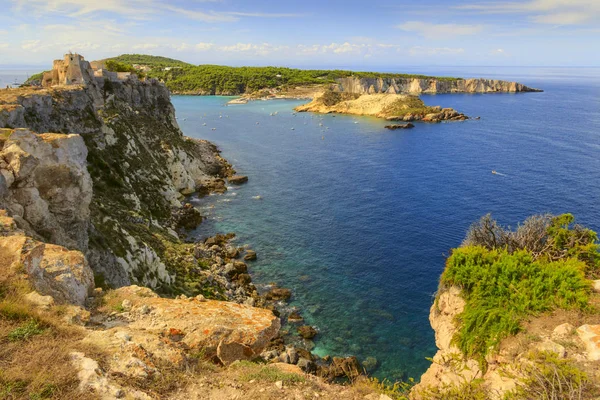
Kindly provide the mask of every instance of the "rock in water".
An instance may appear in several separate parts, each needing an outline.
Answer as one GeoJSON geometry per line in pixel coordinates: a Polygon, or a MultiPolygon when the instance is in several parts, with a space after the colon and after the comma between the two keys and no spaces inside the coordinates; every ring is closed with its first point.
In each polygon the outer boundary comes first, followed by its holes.
{"type": "Polygon", "coordinates": [[[257,255],[255,251],[251,250],[247,250],[245,256],[244,255],[244,260],[249,261],[253,261],[257,259],[257,255]]]}
{"type": "Polygon", "coordinates": [[[306,325],[298,328],[298,332],[302,338],[306,339],[310,339],[314,338],[317,334],[318,333],[316,329],[315,328],[311,326],[306,325]]]}
{"type": "Polygon", "coordinates": [[[414,124],[410,123],[406,123],[408,124],[400,124],[386,125],[385,128],[390,130],[403,129],[409,129],[414,128],[414,124]]]}
{"type": "Polygon", "coordinates": [[[245,183],[248,181],[248,177],[247,176],[239,175],[235,175],[228,178],[229,183],[234,184],[240,184],[245,183]]]}

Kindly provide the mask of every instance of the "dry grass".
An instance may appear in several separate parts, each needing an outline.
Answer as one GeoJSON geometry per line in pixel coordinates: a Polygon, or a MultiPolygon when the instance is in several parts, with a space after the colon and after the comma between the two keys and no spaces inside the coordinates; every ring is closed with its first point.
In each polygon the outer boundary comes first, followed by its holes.
{"type": "Polygon", "coordinates": [[[81,351],[98,360],[103,360],[103,354],[93,347],[80,345],[78,341],[83,335],[83,328],[66,325],[61,319],[59,306],[54,312],[41,314],[31,307],[22,297],[30,289],[24,278],[18,278],[7,285],[6,280],[0,287],[0,399],[92,399],[97,397],[79,392],[78,387],[77,371],[71,366],[70,353],[74,351],[81,351]]]}

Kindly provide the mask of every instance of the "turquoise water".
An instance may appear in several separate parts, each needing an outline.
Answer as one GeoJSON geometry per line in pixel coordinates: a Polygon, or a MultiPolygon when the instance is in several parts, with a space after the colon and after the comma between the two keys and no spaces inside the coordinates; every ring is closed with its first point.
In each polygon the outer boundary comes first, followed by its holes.
{"type": "Polygon", "coordinates": [[[292,113],[292,108],[303,101],[257,101],[246,105],[224,106],[229,97],[173,97],[179,121],[185,134],[214,141],[239,172],[250,176],[249,184],[230,188],[227,194],[194,201],[209,218],[196,232],[199,238],[218,232],[237,231],[239,244],[249,244],[258,252],[259,260],[250,266],[256,283],[274,282],[294,290],[292,305],[300,307],[306,320],[319,328],[315,351],[319,354],[373,356],[380,362],[376,375],[393,379],[417,377],[429,366],[425,358],[435,354],[434,336],[428,321],[429,310],[449,249],[459,245],[470,223],[489,211],[504,224],[515,225],[530,214],[573,212],[580,221],[596,228],[600,227],[600,85],[599,70],[510,69],[438,72],[450,75],[502,77],[545,89],[545,93],[423,96],[427,104],[451,107],[482,120],[431,125],[419,124],[413,130],[385,131],[384,122],[373,118],[292,113]],[[493,169],[504,175],[491,175],[493,169]]]}

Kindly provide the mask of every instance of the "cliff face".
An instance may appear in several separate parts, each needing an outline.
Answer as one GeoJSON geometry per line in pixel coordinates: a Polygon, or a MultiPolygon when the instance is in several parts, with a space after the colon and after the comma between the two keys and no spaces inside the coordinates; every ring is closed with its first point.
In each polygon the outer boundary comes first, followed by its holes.
{"type": "MultiPolygon", "coordinates": [[[[486,365],[484,369],[477,360],[464,356],[453,340],[458,330],[458,326],[465,304],[461,290],[455,287],[441,289],[431,309],[429,318],[431,325],[435,332],[435,341],[438,349],[429,368],[421,377],[419,384],[412,389],[410,398],[414,400],[423,400],[435,398],[443,398],[450,392],[460,391],[466,393],[474,387],[479,388],[477,393],[485,393],[485,398],[494,399],[503,399],[508,393],[513,392],[534,376],[543,381],[543,372],[554,367],[542,360],[540,370],[536,365],[536,358],[541,353],[549,354],[559,360],[556,365],[567,365],[578,368],[586,373],[591,382],[597,382],[600,377],[600,321],[597,315],[584,315],[573,312],[556,312],[533,318],[517,336],[504,339],[486,358],[486,365]]],[[[585,388],[581,397],[567,397],[571,398],[596,398],[595,396],[587,397],[589,388],[585,388]]],[[[594,281],[595,292],[600,294],[600,281],[594,281]]],[[[531,398],[517,396],[513,398],[531,398]]],[[[552,386],[548,381],[548,388],[552,386]]]]}
{"type": "Polygon", "coordinates": [[[445,80],[433,79],[367,78],[356,78],[351,77],[337,79],[337,84],[332,85],[333,90],[341,92],[360,94],[375,94],[379,93],[398,94],[402,93],[417,94],[458,93],[482,93],[505,92],[538,92],[542,90],[530,88],[517,82],[511,82],[498,80],[480,79],[465,79],[445,80]]]}
{"type": "Polygon", "coordinates": [[[103,84],[93,81],[84,86],[63,86],[47,89],[23,89],[7,90],[0,93],[0,128],[6,128],[0,132],[0,207],[6,208],[24,230],[33,237],[85,253],[94,271],[117,287],[133,282],[157,288],[174,284],[187,271],[177,270],[165,258],[180,258],[181,242],[176,232],[183,196],[198,190],[224,189],[223,177],[230,173],[230,168],[212,143],[184,137],[177,124],[169,93],[165,86],[155,81],[126,80],[121,82],[107,81],[103,84]]]}

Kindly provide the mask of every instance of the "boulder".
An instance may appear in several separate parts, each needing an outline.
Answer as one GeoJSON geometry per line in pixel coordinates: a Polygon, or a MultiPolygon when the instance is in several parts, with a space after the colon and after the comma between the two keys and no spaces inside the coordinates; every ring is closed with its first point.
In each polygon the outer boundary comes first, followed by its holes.
{"type": "Polygon", "coordinates": [[[314,338],[317,334],[317,330],[313,327],[308,325],[303,325],[305,326],[299,326],[297,330],[300,336],[305,339],[310,339],[314,338]]]}
{"type": "Polygon", "coordinates": [[[244,255],[244,260],[249,261],[253,261],[257,259],[257,255],[255,251],[251,250],[247,250],[245,256],[244,255]]]}
{"type": "Polygon", "coordinates": [[[569,323],[564,323],[560,325],[559,325],[555,328],[554,329],[552,333],[552,339],[557,340],[566,340],[572,337],[575,331],[575,327],[569,323]]]}
{"type": "Polygon", "coordinates": [[[594,280],[592,283],[592,287],[595,292],[600,293],[600,280],[594,280]]]}
{"type": "Polygon", "coordinates": [[[579,337],[585,345],[587,353],[587,357],[589,361],[596,361],[600,360],[600,325],[591,325],[587,324],[582,326],[577,329],[577,333],[579,337]]]}
{"type": "Polygon", "coordinates": [[[94,277],[85,257],[81,252],[68,250],[60,246],[40,243],[30,251],[23,261],[24,266],[34,287],[40,294],[52,296],[57,303],[78,305],[83,306],[88,296],[92,294],[94,287],[94,277]]]}
{"type": "Polygon", "coordinates": [[[230,184],[242,184],[247,182],[248,181],[248,177],[247,176],[239,175],[234,175],[230,177],[229,176],[228,180],[230,184]]]}
{"type": "Polygon", "coordinates": [[[299,358],[297,365],[302,371],[312,374],[316,372],[316,364],[312,361],[308,359],[304,358],[299,358]]]}
{"type": "Polygon", "coordinates": [[[291,312],[288,317],[288,322],[298,322],[303,320],[303,318],[297,310],[295,310],[291,312]]]}
{"type": "Polygon", "coordinates": [[[337,378],[346,377],[350,379],[354,379],[360,375],[362,370],[360,364],[356,358],[357,357],[351,356],[353,357],[340,358],[342,357],[333,357],[331,365],[321,367],[318,374],[323,377],[330,380],[337,378]]]}
{"type": "MultiPolygon", "coordinates": [[[[0,236],[0,274],[4,277],[10,277],[19,268],[23,268],[37,293],[42,296],[51,296],[54,302],[61,304],[71,304],[83,306],[87,298],[94,291],[94,276],[83,253],[75,250],[69,250],[61,246],[42,243],[23,235],[21,231],[14,229],[15,223],[4,212],[0,217],[0,230],[4,231],[4,236],[0,236]]],[[[35,303],[41,298],[34,294],[30,296],[30,300],[35,303]]]]}
{"type": "Polygon", "coordinates": [[[274,287],[276,288],[272,288],[269,292],[267,292],[265,296],[267,300],[276,300],[274,301],[286,300],[290,298],[291,296],[291,289],[281,288],[274,287]]]}
{"type": "Polygon", "coordinates": [[[121,327],[111,329],[90,338],[90,342],[108,340],[116,346],[114,335],[117,330],[125,332],[137,343],[149,352],[172,361],[185,359],[181,352],[185,349],[192,351],[203,351],[206,357],[215,358],[227,366],[237,360],[250,360],[260,355],[272,339],[278,335],[281,320],[268,310],[230,302],[191,298],[170,299],[155,297],[146,297],[143,293],[138,296],[129,288],[116,289],[116,294],[121,297],[127,296],[132,305],[127,317],[128,323],[121,327]]]}

